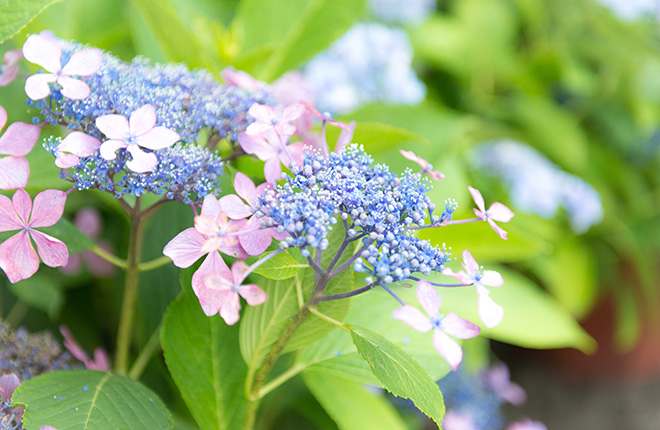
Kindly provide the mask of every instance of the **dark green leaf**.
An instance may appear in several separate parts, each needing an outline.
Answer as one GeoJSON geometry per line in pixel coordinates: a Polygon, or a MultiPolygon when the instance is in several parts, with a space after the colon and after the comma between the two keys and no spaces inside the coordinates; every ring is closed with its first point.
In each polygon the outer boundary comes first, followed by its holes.
{"type": "Polygon", "coordinates": [[[49,276],[48,276],[39,273],[32,277],[18,282],[14,284],[9,284],[9,288],[15,296],[30,306],[48,313],[52,317],[58,314],[64,302],[64,297],[62,291],[57,283],[49,276]]]}
{"type": "Polygon", "coordinates": [[[72,223],[62,217],[54,226],[38,229],[60,240],[65,243],[70,254],[78,253],[89,248],[94,245],[93,241],[72,223]]]}

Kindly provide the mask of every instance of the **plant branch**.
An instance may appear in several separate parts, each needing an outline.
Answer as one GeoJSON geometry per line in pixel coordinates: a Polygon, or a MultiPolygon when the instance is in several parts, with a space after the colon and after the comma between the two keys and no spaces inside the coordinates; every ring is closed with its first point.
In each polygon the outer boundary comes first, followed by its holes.
{"type": "Polygon", "coordinates": [[[357,289],[346,292],[329,295],[322,296],[318,298],[318,303],[329,301],[337,300],[352,297],[361,294],[374,288],[378,284],[372,283],[357,289]]]}
{"type": "Polygon", "coordinates": [[[89,251],[93,253],[114,265],[122,269],[127,269],[127,264],[126,260],[120,258],[104,250],[97,245],[93,245],[93,246],[89,248],[89,251]]]}

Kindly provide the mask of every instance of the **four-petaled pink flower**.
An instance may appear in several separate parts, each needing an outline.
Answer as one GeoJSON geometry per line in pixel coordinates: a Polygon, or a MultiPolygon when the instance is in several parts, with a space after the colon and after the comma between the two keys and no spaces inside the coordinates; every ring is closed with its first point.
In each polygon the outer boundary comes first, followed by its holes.
{"type": "Polygon", "coordinates": [[[29,194],[21,188],[14,193],[12,200],[0,194],[0,231],[22,230],[16,234],[0,244],[0,266],[12,283],[31,277],[37,271],[39,264],[39,256],[46,266],[57,267],[66,265],[68,260],[68,251],[66,245],[58,239],[33,229],[37,227],[46,227],[54,225],[62,216],[66,197],[64,192],[56,190],[47,190],[40,193],[35,197],[33,206],[29,194]],[[37,244],[38,256],[31,243],[30,237],[37,244]]]}
{"type": "Polygon", "coordinates": [[[247,219],[243,232],[239,234],[238,238],[241,245],[246,252],[250,255],[260,255],[270,246],[273,237],[280,240],[287,236],[288,233],[278,234],[276,228],[262,228],[260,219],[254,214],[251,208],[256,205],[258,197],[263,195],[267,190],[273,188],[272,184],[267,182],[255,187],[254,182],[241,172],[237,172],[234,179],[234,187],[237,195],[233,194],[223,196],[219,201],[223,210],[232,219],[247,219]]]}
{"type": "Polygon", "coordinates": [[[459,317],[454,312],[443,316],[439,312],[441,304],[440,296],[431,284],[423,280],[418,282],[417,295],[419,301],[429,317],[429,319],[415,307],[408,305],[402,306],[393,312],[393,318],[404,322],[420,332],[427,332],[434,328],[433,342],[436,349],[440,354],[450,365],[456,371],[462,360],[462,349],[456,341],[450,338],[448,334],[461,339],[466,339],[478,336],[480,332],[479,327],[472,323],[459,317]]]}
{"type": "Polygon", "coordinates": [[[280,136],[290,136],[295,133],[296,127],[290,123],[301,117],[305,110],[304,105],[297,103],[290,105],[284,109],[281,116],[277,117],[273,108],[267,105],[255,103],[250,108],[247,113],[257,120],[250,124],[246,129],[245,133],[251,136],[262,136],[269,131],[273,131],[280,136]]]}
{"type": "MultiPolygon", "coordinates": [[[[248,254],[243,249],[238,240],[238,235],[244,228],[246,220],[229,220],[227,214],[223,212],[220,203],[213,195],[207,195],[204,200],[200,216],[195,217],[195,227],[189,228],[180,233],[165,246],[163,254],[171,258],[176,267],[187,268],[205,255],[208,255],[197,271],[192,276],[192,287],[201,302],[203,287],[202,282],[205,276],[212,274],[229,274],[229,268],[217,251],[242,259],[247,258],[248,254]]],[[[204,309],[205,314],[207,310],[211,313],[211,309],[204,309]]],[[[209,315],[214,315],[217,311],[209,315]]]]}
{"type": "Polygon", "coordinates": [[[56,156],[55,165],[61,168],[68,168],[76,166],[80,162],[80,158],[88,157],[92,155],[98,150],[101,145],[100,141],[94,137],[79,131],[74,131],[65,137],[57,148],[57,152],[56,156]]]}
{"type": "Polygon", "coordinates": [[[422,168],[421,174],[427,173],[432,179],[437,180],[445,180],[445,175],[438,170],[434,170],[432,165],[426,160],[417,155],[411,151],[399,150],[403,157],[416,163],[422,168]]]}
{"type": "MultiPolygon", "coordinates": [[[[9,125],[6,131],[0,138],[0,154],[9,156],[0,159],[0,189],[5,190],[21,188],[26,186],[29,178],[29,165],[24,156],[30,152],[38,139],[40,131],[39,127],[21,122],[16,122],[9,125]]],[[[7,122],[7,115],[4,108],[0,105],[0,131],[7,122]]]]}
{"type": "Polygon", "coordinates": [[[504,282],[502,277],[498,272],[490,270],[484,270],[478,264],[469,251],[465,250],[462,255],[463,259],[462,267],[466,270],[455,273],[449,268],[445,268],[442,273],[455,278],[465,285],[469,285],[474,284],[479,297],[478,306],[480,318],[488,328],[494,327],[500,323],[503,317],[503,308],[495,303],[490,296],[490,291],[485,287],[498,287],[502,286],[504,282]]]}
{"type": "Polygon", "coordinates": [[[102,64],[102,51],[95,48],[86,49],[73,54],[65,66],[61,65],[62,49],[56,42],[42,35],[31,34],[23,46],[22,52],[25,59],[42,67],[49,73],[41,73],[33,75],[27,78],[25,85],[26,94],[33,100],[39,100],[48,96],[51,91],[49,83],[58,83],[61,87],[60,93],[65,97],[72,99],[84,99],[89,95],[90,89],[86,83],[70,76],[89,76],[96,72],[102,64]]]}
{"type": "Polygon", "coordinates": [[[238,138],[241,148],[248,154],[254,154],[261,160],[266,162],[264,168],[264,176],[267,182],[272,184],[281,179],[282,169],[281,165],[282,163],[289,167],[293,165],[302,163],[304,146],[303,142],[297,142],[287,146],[288,138],[282,139],[271,130],[266,132],[263,136],[253,136],[243,132],[239,134],[238,138]]]}
{"type": "Polygon", "coordinates": [[[107,160],[114,160],[116,156],[115,152],[119,149],[126,148],[133,158],[125,164],[133,171],[139,173],[149,172],[156,168],[158,161],[156,154],[144,152],[142,148],[157,150],[169,147],[179,140],[180,136],[175,132],[161,126],[155,128],[156,120],[155,108],[151,104],[146,104],[132,113],[129,120],[120,115],[104,115],[96,118],[96,125],[100,131],[106,135],[110,140],[104,141],[100,148],[101,156],[107,160]]]}
{"type": "Polygon", "coordinates": [[[4,53],[2,65],[0,68],[0,87],[6,86],[14,80],[16,76],[18,69],[18,62],[23,56],[21,50],[11,50],[4,53]]]}
{"type": "Polygon", "coordinates": [[[228,325],[234,325],[239,319],[239,312],[241,308],[239,296],[243,297],[250,306],[256,306],[265,303],[268,297],[266,292],[265,292],[255,284],[242,284],[245,279],[245,273],[248,269],[247,263],[241,261],[237,261],[233,263],[230,273],[214,274],[207,275],[202,282],[202,288],[198,296],[206,315],[213,315],[218,312],[228,325]]]}
{"type": "Polygon", "coordinates": [[[514,213],[507,207],[501,203],[497,202],[494,203],[485,211],[485,203],[480,191],[470,186],[468,188],[478,209],[473,209],[476,216],[484,221],[487,221],[493,229],[502,239],[507,240],[507,232],[500,228],[494,221],[509,222],[514,217],[514,213]]]}

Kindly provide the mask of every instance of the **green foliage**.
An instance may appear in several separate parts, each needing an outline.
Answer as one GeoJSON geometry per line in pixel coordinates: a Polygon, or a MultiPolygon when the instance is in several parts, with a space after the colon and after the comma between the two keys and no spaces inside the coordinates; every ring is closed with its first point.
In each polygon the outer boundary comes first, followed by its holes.
{"type": "Polygon", "coordinates": [[[0,43],[1,43],[13,36],[26,26],[34,17],[56,0],[7,0],[0,3],[0,43]]]}
{"type": "Polygon", "coordinates": [[[45,312],[52,318],[58,315],[64,303],[64,297],[61,286],[51,276],[47,276],[38,272],[35,276],[18,282],[14,284],[8,284],[11,292],[23,302],[34,308],[45,312]]]}
{"type": "Polygon", "coordinates": [[[107,429],[128,430],[137,428],[158,430],[172,428],[172,418],[160,399],[152,392],[140,383],[124,376],[88,370],[60,371],[43,374],[23,382],[12,397],[12,402],[27,406],[23,419],[24,428],[38,428],[47,424],[60,430],[73,429],[107,429]]]}
{"type": "Polygon", "coordinates": [[[244,418],[246,402],[243,392],[243,385],[247,372],[247,368],[240,356],[238,345],[238,327],[226,325],[219,315],[208,317],[203,314],[198,301],[191,288],[192,268],[182,272],[181,278],[182,290],[180,295],[169,307],[164,319],[161,335],[161,343],[168,368],[195,420],[201,429],[239,429],[244,418]]]}
{"type": "Polygon", "coordinates": [[[254,273],[261,275],[268,279],[275,280],[285,280],[293,277],[303,268],[310,267],[306,264],[299,264],[288,252],[284,251],[273,257],[254,270],[254,273]]]}
{"type": "Polygon", "coordinates": [[[442,394],[437,384],[422,367],[407,354],[395,345],[383,337],[366,329],[350,326],[352,340],[360,355],[369,365],[372,372],[387,390],[397,396],[411,399],[415,406],[431,418],[440,426],[443,420],[445,409],[442,394]]]}
{"type": "Polygon", "coordinates": [[[72,223],[66,219],[62,218],[55,224],[53,226],[40,229],[42,231],[60,240],[66,244],[70,255],[71,254],[77,253],[87,249],[94,245],[93,241],[72,223]]]}

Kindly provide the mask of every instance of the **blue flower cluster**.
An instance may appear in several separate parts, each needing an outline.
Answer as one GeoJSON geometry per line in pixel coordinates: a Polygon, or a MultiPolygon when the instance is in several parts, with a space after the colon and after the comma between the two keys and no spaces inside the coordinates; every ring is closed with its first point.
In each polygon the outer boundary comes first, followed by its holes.
{"type": "Polygon", "coordinates": [[[409,227],[426,225],[427,219],[438,220],[432,213],[435,209],[426,193],[431,188],[427,179],[409,171],[399,176],[389,171],[388,166],[373,164],[373,159],[358,145],[354,144],[347,147],[340,153],[332,153],[326,158],[319,155],[307,154],[302,165],[291,168],[292,176],[285,175],[286,183],[267,193],[258,201],[256,216],[264,217],[264,226],[275,227],[291,235],[280,243],[284,247],[314,248],[324,250],[328,245],[326,235],[340,219],[346,228],[347,240],[361,241],[360,257],[354,261],[354,270],[369,274],[367,282],[382,284],[405,280],[414,272],[429,273],[442,270],[449,257],[449,252],[415,236],[409,227]]]}
{"type": "Polygon", "coordinates": [[[410,25],[417,25],[424,21],[435,9],[436,5],[436,0],[409,0],[405,2],[398,0],[369,0],[369,11],[374,18],[387,24],[410,25]]]}
{"type": "MultiPolygon", "coordinates": [[[[186,204],[203,200],[205,196],[218,190],[220,178],[225,164],[217,154],[195,144],[180,143],[158,151],[159,164],[152,172],[140,174],[126,168],[127,152],[120,152],[115,160],[109,161],[102,158],[98,152],[89,157],[81,159],[80,163],[72,169],[60,171],[61,178],[72,182],[77,190],[82,190],[97,188],[103,191],[112,191],[117,199],[127,195],[139,196],[145,193],[151,193],[165,196],[169,199],[181,201],[186,204]]],[[[56,156],[61,138],[50,137],[44,140],[44,149],[56,156]]]]}

